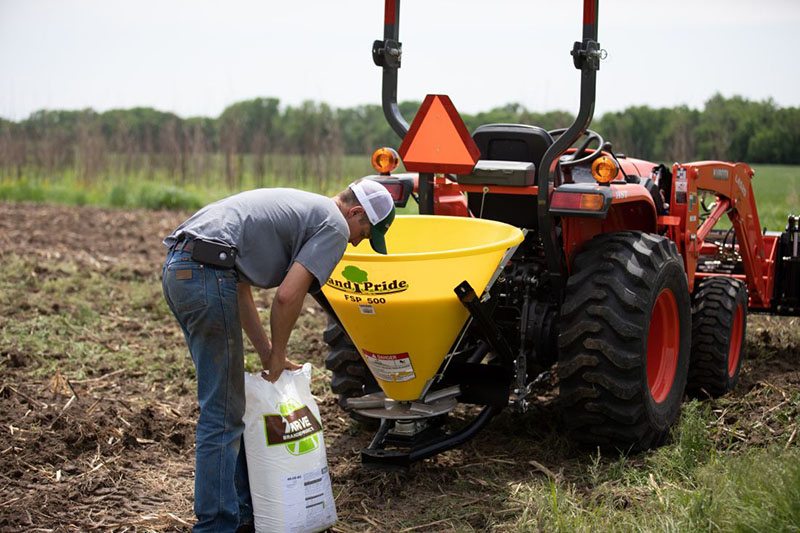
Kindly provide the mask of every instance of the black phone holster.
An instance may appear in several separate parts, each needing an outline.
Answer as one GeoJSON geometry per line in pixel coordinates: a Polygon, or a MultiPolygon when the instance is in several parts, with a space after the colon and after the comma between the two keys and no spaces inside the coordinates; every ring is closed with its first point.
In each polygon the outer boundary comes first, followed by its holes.
{"type": "Polygon", "coordinates": [[[234,268],[237,251],[235,247],[222,243],[196,238],[194,238],[191,254],[192,259],[198,262],[221,268],[234,268]]]}

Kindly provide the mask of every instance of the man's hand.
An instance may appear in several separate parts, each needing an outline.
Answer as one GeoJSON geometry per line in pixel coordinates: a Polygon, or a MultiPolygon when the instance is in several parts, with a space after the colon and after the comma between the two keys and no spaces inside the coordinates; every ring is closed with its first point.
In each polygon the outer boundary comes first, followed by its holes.
{"type": "Polygon", "coordinates": [[[269,381],[273,383],[279,378],[283,370],[297,370],[302,368],[302,365],[293,362],[289,360],[284,356],[280,357],[273,354],[270,358],[266,365],[264,365],[265,372],[262,373],[262,376],[269,381]]]}
{"type": "Polygon", "coordinates": [[[263,352],[259,352],[259,356],[261,363],[263,369],[268,369],[272,358],[271,346],[269,351],[263,352]]]}

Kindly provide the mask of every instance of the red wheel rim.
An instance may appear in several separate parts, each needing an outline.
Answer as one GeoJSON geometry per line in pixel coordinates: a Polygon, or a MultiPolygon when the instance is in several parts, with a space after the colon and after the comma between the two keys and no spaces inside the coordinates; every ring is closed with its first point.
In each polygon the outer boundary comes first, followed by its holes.
{"type": "Polygon", "coordinates": [[[731,340],[728,358],[728,376],[732,378],[735,374],[738,366],[741,352],[742,340],[742,332],[744,321],[744,310],[742,305],[738,305],[731,330],[731,340]]]}
{"type": "Polygon", "coordinates": [[[648,336],[647,359],[647,377],[650,393],[656,403],[661,403],[666,399],[672,388],[676,372],[679,354],[680,334],[680,325],[677,305],[674,294],[668,289],[663,289],[659,295],[653,308],[648,336]]]}

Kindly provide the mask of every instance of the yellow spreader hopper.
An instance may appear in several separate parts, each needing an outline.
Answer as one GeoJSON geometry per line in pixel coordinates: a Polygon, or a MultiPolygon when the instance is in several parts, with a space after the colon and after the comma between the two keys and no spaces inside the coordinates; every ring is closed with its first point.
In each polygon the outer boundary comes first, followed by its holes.
{"type": "Polygon", "coordinates": [[[466,280],[479,296],[498,271],[502,261],[523,239],[523,233],[518,228],[494,221],[461,217],[431,216],[398,216],[386,236],[388,255],[374,253],[366,243],[358,247],[349,247],[322,291],[384,393],[362,401],[359,412],[376,418],[415,419],[432,416],[451,409],[455,402],[453,398],[442,408],[442,402],[434,403],[425,397],[470,314],[453,290],[466,280]]]}

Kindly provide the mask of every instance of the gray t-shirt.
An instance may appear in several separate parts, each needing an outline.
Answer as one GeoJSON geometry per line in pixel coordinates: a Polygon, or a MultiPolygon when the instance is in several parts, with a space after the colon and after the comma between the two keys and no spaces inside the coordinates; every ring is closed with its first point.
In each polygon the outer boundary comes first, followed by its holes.
{"type": "Polygon", "coordinates": [[[317,194],[291,189],[276,188],[253,190],[237,194],[208,205],[181,224],[163,243],[170,247],[182,234],[221,242],[237,247],[236,268],[250,284],[268,288],[279,286],[291,265],[297,261],[313,274],[320,286],[324,285],[345,251],[349,237],[348,224],[333,200],[317,194]]]}

